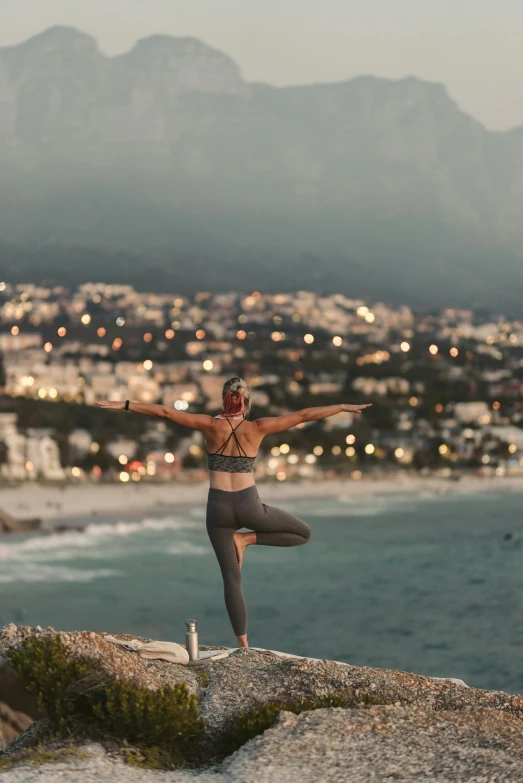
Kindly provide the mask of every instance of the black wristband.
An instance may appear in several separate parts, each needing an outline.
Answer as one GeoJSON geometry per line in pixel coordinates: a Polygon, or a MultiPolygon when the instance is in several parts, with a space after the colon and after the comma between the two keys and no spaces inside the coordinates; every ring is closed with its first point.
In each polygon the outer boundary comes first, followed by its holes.
{"type": "Polygon", "coordinates": [[[126,400],[125,405],[125,410],[129,410],[129,406],[130,400],[126,400]]]}

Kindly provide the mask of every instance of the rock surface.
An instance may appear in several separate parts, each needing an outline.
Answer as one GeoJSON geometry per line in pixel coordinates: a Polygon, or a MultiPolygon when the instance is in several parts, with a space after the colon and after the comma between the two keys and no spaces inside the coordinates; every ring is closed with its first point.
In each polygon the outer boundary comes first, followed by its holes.
{"type": "Polygon", "coordinates": [[[104,780],[119,783],[150,783],[161,780],[166,783],[314,783],[325,781],[332,783],[374,783],[378,781],[464,783],[515,783],[523,779],[522,720],[507,714],[501,717],[496,710],[482,708],[473,712],[438,712],[416,707],[370,706],[352,710],[328,709],[298,715],[282,712],[273,728],[248,743],[220,766],[196,772],[156,772],[129,767],[97,745],[81,746],[92,754],[89,758],[32,769],[27,765],[2,773],[2,783],[53,783],[65,774],[68,783],[99,783],[104,780]]]}
{"type": "MultiPolygon", "coordinates": [[[[207,743],[211,750],[231,716],[271,700],[309,699],[333,693],[356,697],[363,691],[383,703],[348,708],[329,708],[299,714],[282,712],[271,729],[247,743],[222,764],[197,771],[157,772],[127,767],[118,754],[91,742],[89,759],[74,759],[33,769],[26,764],[1,773],[3,783],[51,783],[67,765],[67,782],[138,781],[160,780],[187,783],[193,780],[204,783],[306,783],[327,780],[333,783],[395,780],[416,783],[420,781],[523,781],[523,697],[466,687],[452,682],[408,673],[353,666],[326,660],[283,658],[269,651],[237,650],[224,659],[193,667],[141,659],[138,655],[104,642],[100,635],[90,632],[73,632],[60,634],[74,655],[87,655],[101,661],[110,676],[128,679],[154,689],[163,684],[186,681],[192,691],[198,694],[201,715],[206,719],[207,743]]],[[[0,653],[31,635],[46,636],[55,631],[11,626],[0,631],[0,653]]],[[[23,734],[9,746],[7,754],[19,750],[27,743],[23,734]]],[[[33,724],[27,733],[34,735],[40,724],[33,724]]]]}

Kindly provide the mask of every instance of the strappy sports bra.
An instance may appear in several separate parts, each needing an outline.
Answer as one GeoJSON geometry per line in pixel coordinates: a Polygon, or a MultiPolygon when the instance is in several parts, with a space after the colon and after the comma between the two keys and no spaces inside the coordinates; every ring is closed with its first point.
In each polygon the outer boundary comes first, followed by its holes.
{"type": "Polygon", "coordinates": [[[226,440],[216,453],[212,453],[207,452],[208,460],[208,470],[213,471],[239,473],[250,473],[254,471],[255,460],[257,455],[250,457],[246,454],[237,437],[236,431],[245,419],[242,419],[235,429],[229,419],[227,419],[231,427],[231,432],[226,440]],[[223,452],[232,438],[234,438],[238,452],[237,456],[225,455],[223,452]]]}

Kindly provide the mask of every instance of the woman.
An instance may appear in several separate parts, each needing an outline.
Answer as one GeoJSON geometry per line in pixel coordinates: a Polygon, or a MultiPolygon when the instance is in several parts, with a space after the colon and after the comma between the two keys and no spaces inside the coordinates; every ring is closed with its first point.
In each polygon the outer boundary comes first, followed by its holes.
{"type": "Polygon", "coordinates": [[[293,413],[250,421],[245,418],[251,408],[251,394],[248,386],[240,377],[233,377],[223,387],[221,413],[214,417],[202,414],[192,414],[167,408],[162,405],[131,402],[96,402],[102,408],[123,409],[168,420],[190,429],[202,431],[206,439],[210,482],[207,509],[206,528],[221,569],[224,585],[225,603],[239,647],[248,647],[246,607],[241,588],[241,569],[245,548],[251,544],[286,547],[302,545],[310,541],[310,527],[294,515],[262,503],[259,497],[253,474],[255,460],[261,443],[266,435],[283,432],[299,424],[326,418],[344,411],[359,413],[371,404],[356,405],[344,404],[309,408],[293,413]],[[247,527],[253,532],[238,532],[241,527],[247,527]]]}

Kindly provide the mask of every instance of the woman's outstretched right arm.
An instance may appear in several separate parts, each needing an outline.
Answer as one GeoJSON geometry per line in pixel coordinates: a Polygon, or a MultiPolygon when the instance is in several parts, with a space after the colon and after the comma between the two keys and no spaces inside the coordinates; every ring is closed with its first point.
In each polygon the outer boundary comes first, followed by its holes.
{"type": "Polygon", "coordinates": [[[299,424],[318,420],[332,416],[342,412],[361,413],[361,410],[372,405],[371,403],[360,405],[342,404],[327,406],[306,408],[296,412],[282,415],[283,416],[261,418],[255,421],[260,431],[264,436],[268,434],[283,432],[299,424]]]}

